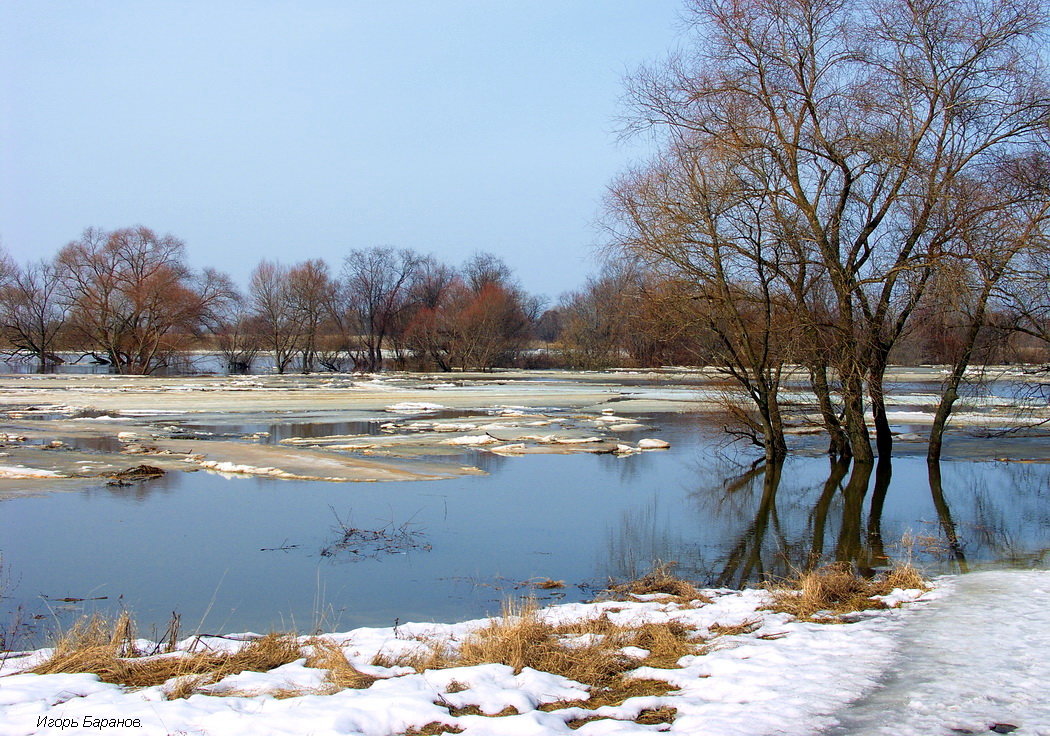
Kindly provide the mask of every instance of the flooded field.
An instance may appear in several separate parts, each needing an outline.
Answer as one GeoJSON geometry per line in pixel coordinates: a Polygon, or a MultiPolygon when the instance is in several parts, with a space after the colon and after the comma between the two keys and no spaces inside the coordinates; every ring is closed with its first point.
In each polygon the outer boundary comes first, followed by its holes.
{"type": "MultiPolygon", "coordinates": [[[[783,466],[764,467],[747,448],[729,446],[706,406],[702,381],[610,376],[484,377],[457,383],[425,378],[286,377],[219,383],[99,378],[7,379],[3,499],[0,503],[1,619],[49,625],[87,611],[129,608],[143,626],[162,630],[174,610],[181,615],[184,629],[208,632],[388,626],[397,621],[455,621],[495,612],[508,596],[534,595],[544,600],[585,600],[612,578],[632,577],[658,561],[676,560],[682,573],[707,585],[737,587],[783,574],[814,559],[849,560],[870,568],[910,556],[932,573],[1007,566],[1046,567],[1050,548],[1050,467],[1046,436],[1034,430],[1002,437],[986,437],[988,424],[959,428],[952,436],[939,474],[929,475],[921,441],[919,389],[899,395],[898,453],[869,473],[828,462],[821,437],[800,431],[793,438],[796,451],[783,466]],[[168,471],[156,479],[113,483],[104,470],[142,464],[168,471]],[[670,446],[647,450],[645,440],[670,446]]],[[[1010,406],[984,404],[982,415],[1005,416],[1010,406]]]]}

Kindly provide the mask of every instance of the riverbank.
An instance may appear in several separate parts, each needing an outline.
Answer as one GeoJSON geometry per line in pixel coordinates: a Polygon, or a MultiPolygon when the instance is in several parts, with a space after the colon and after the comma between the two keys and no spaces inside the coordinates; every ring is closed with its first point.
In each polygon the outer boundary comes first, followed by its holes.
{"type": "MultiPolygon", "coordinates": [[[[1004,571],[940,578],[931,592],[896,590],[883,600],[892,607],[844,615],[833,624],[804,621],[770,610],[769,591],[706,590],[692,601],[645,593],[627,600],[552,606],[530,615],[556,633],[562,645],[586,655],[597,640],[616,631],[672,625],[687,634],[688,652],[659,661],[646,661],[659,645],[624,647],[621,655],[638,663],[625,674],[650,689],[595,708],[585,683],[534,668],[482,663],[419,670],[407,664],[439,643],[442,650],[455,650],[495,624],[489,619],[452,624],[408,624],[303,638],[304,655],[265,673],[240,672],[179,698],[177,680],[139,689],[107,683],[89,674],[14,674],[48,658],[48,650],[6,659],[0,673],[0,735],[98,732],[97,719],[125,722],[102,732],[136,734],[363,734],[369,736],[432,733],[503,735],[577,733],[585,735],[667,733],[743,735],[987,733],[994,725],[1023,736],[1049,733],[1050,709],[1042,695],[1050,672],[1044,654],[1050,639],[1050,572],[1004,571]],[[316,663],[319,651],[334,652],[362,677],[353,686],[333,688],[330,674],[316,663]],[[969,646],[959,647],[958,638],[965,629],[969,646]]],[[[231,652],[244,647],[246,636],[185,638],[170,657],[190,657],[189,651],[231,652]]]]}

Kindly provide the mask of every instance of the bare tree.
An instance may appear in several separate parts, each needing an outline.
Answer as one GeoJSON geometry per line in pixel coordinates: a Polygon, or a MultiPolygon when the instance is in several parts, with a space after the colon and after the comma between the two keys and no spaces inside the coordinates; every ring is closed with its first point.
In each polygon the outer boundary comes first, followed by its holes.
{"type": "Polygon", "coordinates": [[[540,300],[528,295],[515,280],[511,269],[498,257],[488,253],[478,253],[471,257],[463,267],[465,281],[454,284],[450,290],[450,297],[439,317],[440,329],[444,337],[450,364],[465,368],[478,368],[486,370],[511,364],[526,347],[532,335],[532,326],[542,307],[540,300]]]}
{"type": "Polygon", "coordinates": [[[994,169],[986,180],[964,182],[970,186],[960,186],[956,196],[965,203],[954,216],[953,229],[958,235],[943,252],[942,270],[954,262],[952,286],[957,298],[956,323],[961,329],[953,364],[946,379],[929,436],[928,461],[935,462],[940,459],[945,427],[959,395],[958,390],[978,348],[980,335],[990,328],[990,317],[995,303],[1008,304],[1012,284],[1024,283],[1025,275],[1017,269],[1024,266],[1024,255],[1047,250],[1047,225],[1050,221],[1050,192],[1025,180],[1026,167],[1017,168],[1015,160],[994,169]]]}
{"type": "Polygon", "coordinates": [[[410,250],[377,247],[365,250],[354,250],[344,260],[343,279],[348,301],[347,306],[365,346],[365,370],[375,372],[382,368],[384,342],[395,328],[402,313],[407,308],[410,286],[420,262],[419,256],[410,250]]]}
{"type": "Polygon", "coordinates": [[[407,308],[401,312],[399,327],[392,336],[395,350],[409,354],[420,369],[435,367],[443,371],[451,371],[451,366],[448,361],[447,345],[439,327],[439,316],[446,307],[457,280],[455,270],[432,256],[425,256],[420,259],[414,272],[407,299],[407,308]]]}
{"type": "Polygon", "coordinates": [[[293,361],[300,336],[300,323],[291,298],[287,267],[264,259],[256,266],[250,277],[248,294],[253,313],[258,322],[265,346],[272,352],[275,371],[280,374],[285,373],[293,361]]]}
{"type": "Polygon", "coordinates": [[[196,274],[184,263],[184,243],[169,235],[159,237],[145,226],[106,232],[95,229],[87,229],[80,240],[70,243],[59,253],[58,261],[63,269],[65,296],[71,309],[71,324],[82,340],[104,353],[115,370],[121,373],[148,374],[169,364],[171,358],[201,331],[210,315],[231,294],[229,279],[211,270],[196,274]]]}
{"type": "Polygon", "coordinates": [[[260,320],[253,312],[247,298],[236,292],[218,313],[213,330],[218,350],[223,359],[227,371],[232,374],[247,374],[252,372],[254,362],[264,343],[260,320]]]}
{"type": "Polygon", "coordinates": [[[53,262],[39,261],[16,271],[8,285],[0,288],[0,317],[4,337],[18,354],[29,356],[37,361],[37,370],[42,373],[63,362],[56,353],[56,345],[67,323],[68,311],[62,296],[62,275],[60,270],[53,262]]]}
{"type": "Polygon", "coordinates": [[[328,322],[335,303],[335,293],[336,285],[330,277],[328,265],[321,259],[311,259],[292,267],[287,274],[287,290],[290,310],[297,325],[298,343],[302,371],[308,373],[315,370],[322,328],[328,322]]]}
{"type": "MultiPolygon", "coordinates": [[[[849,449],[859,462],[874,462],[865,415],[865,396],[871,401],[880,453],[889,453],[892,443],[884,406],[883,375],[891,349],[903,333],[943,252],[958,236],[958,221],[944,216],[954,188],[1005,158],[1044,145],[1050,102],[1040,51],[1046,14],[1042,5],[1034,0],[970,0],[963,2],[896,0],[850,4],[835,0],[690,0],[688,7],[697,42],[693,55],[679,54],[660,67],[641,71],[630,84],[634,127],[665,129],[671,154],[688,162],[687,172],[702,185],[694,190],[744,197],[735,204],[754,209],[750,219],[737,219],[737,230],[762,228],[774,250],[751,251],[750,287],[790,294],[800,308],[808,305],[792,282],[812,273],[832,298],[829,331],[849,449]]],[[[728,209],[697,210],[692,217],[714,219],[724,233],[728,209]]],[[[741,283],[727,271],[723,281],[741,283]]]]}

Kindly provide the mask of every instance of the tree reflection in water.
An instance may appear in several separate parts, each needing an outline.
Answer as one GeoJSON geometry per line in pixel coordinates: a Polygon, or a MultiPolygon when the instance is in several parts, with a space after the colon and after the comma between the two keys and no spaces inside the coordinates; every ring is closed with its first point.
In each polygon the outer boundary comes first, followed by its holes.
{"type": "Polygon", "coordinates": [[[797,457],[781,463],[757,462],[750,466],[733,466],[725,458],[698,469],[697,476],[710,480],[689,493],[692,533],[680,510],[659,509],[658,496],[647,507],[624,512],[620,527],[610,536],[607,563],[611,576],[628,577],[640,573],[655,560],[678,560],[680,572],[710,585],[736,588],[785,576],[832,561],[850,562],[865,573],[898,560],[913,558],[931,572],[967,572],[975,561],[1035,565],[1045,564],[1050,520],[1045,501],[1050,492],[1050,467],[966,461],[927,464],[924,458],[907,457],[892,461],[887,458],[871,464],[797,457]]]}

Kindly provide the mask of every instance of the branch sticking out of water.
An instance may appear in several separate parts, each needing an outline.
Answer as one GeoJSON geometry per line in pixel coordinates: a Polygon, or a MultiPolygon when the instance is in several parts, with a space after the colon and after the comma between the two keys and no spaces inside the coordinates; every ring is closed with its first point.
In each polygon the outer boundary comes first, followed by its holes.
{"type": "Polygon", "coordinates": [[[378,529],[366,529],[355,526],[352,521],[352,515],[349,510],[344,520],[333,508],[332,510],[337,522],[332,531],[337,535],[335,541],[322,548],[320,554],[324,557],[335,557],[345,555],[347,559],[376,559],[384,555],[406,553],[411,550],[429,551],[432,547],[425,539],[424,533],[408,521],[397,526],[393,521],[378,529]]]}

